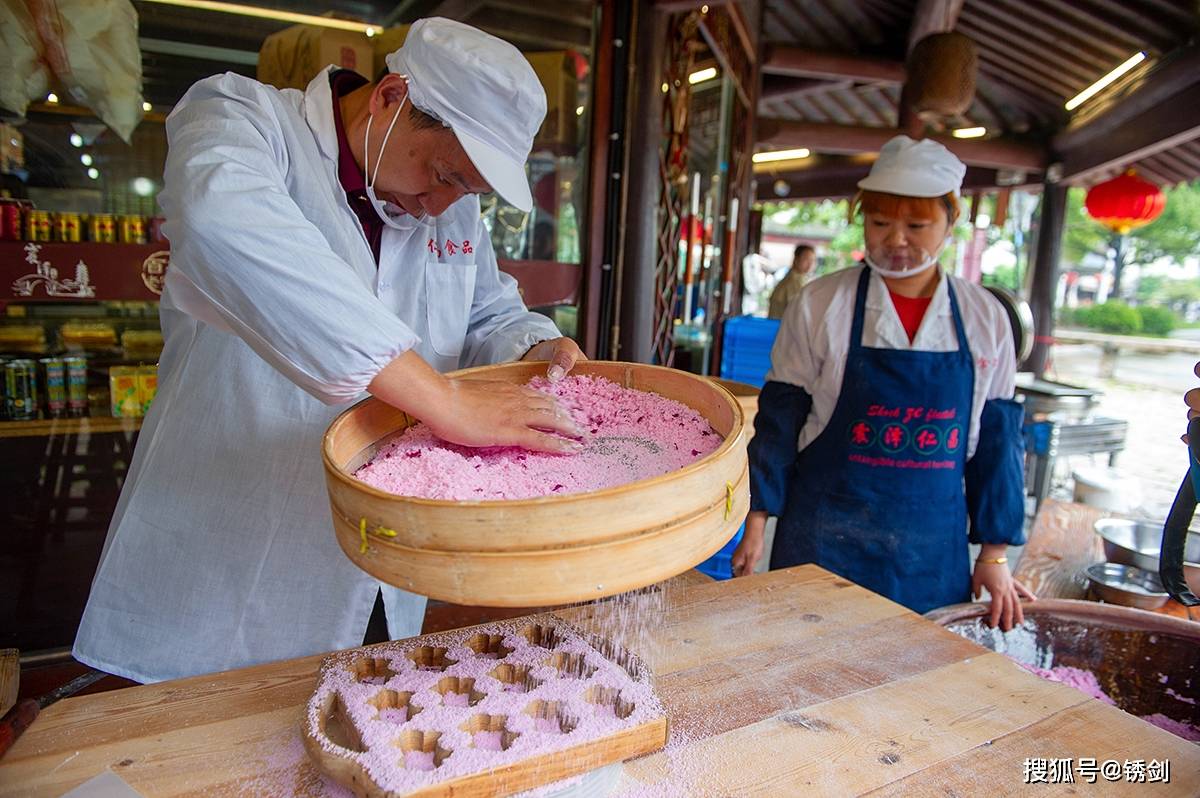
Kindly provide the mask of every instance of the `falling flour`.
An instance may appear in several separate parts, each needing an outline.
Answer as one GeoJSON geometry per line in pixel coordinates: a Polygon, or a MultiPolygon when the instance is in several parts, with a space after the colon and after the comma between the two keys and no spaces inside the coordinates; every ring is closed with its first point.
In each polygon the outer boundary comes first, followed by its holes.
{"type": "Polygon", "coordinates": [[[469,448],[441,441],[427,426],[418,423],[384,446],[354,475],[373,487],[398,495],[456,501],[521,499],[595,491],[657,476],[683,467],[715,451],[723,441],[701,414],[681,403],[653,393],[626,388],[600,377],[570,376],[556,383],[537,377],[529,386],[556,397],[582,431],[583,452],[567,455],[540,453],[516,447],[469,448]]]}

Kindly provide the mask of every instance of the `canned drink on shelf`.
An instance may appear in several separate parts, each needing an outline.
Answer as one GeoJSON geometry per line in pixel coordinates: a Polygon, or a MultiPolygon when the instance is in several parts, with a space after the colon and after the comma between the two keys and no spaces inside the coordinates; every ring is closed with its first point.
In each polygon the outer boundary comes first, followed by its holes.
{"type": "Polygon", "coordinates": [[[11,199],[0,199],[0,240],[13,241],[19,241],[24,240],[23,220],[23,208],[21,202],[11,199]]]}
{"type": "Polygon", "coordinates": [[[35,361],[27,359],[14,359],[5,364],[5,396],[9,420],[33,420],[37,418],[38,410],[37,387],[37,365],[35,361]]]}
{"type": "Polygon", "coordinates": [[[144,217],[137,215],[125,215],[118,218],[118,240],[122,243],[133,243],[138,244],[146,242],[146,226],[144,217]]]}
{"type": "Polygon", "coordinates": [[[80,214],[71,212],[61,212],[54,215],[54,237],[57,242],[78,242],[82,240],[82,219],[80,214]]]}
{"type": "Polygon", "coordinates": [[[139,395],[137,368],[129,366],[114,366],[109,368],[110,382],[110,408],[112,417],[139,417],[141,413],[141,405],[139,395]]]}
{"type": "Polygon", "coordinates": [[[138,394],[141,405],[141,415],[145,415],[148,411],[151,403],[155,398],[157,391],[157,365],[139,366],[137,372],[138,394]]]}
{"type": "Polygon", "coordinates": [[[73,356],[63,359],[66,377],[67,409],[68,415],[75,417],[87,415],[88,405],[87,382],[87,361],[85,357],[73,356]]]}
{"type": "Polygon", "coordinates": [[[48,242],[52,240],[52,222],[51,215],[48,211],[30,210],[25,214],[25,240],[36,242],[48,242]]]}
{"type": "Polygon", "coordinates": [[[88,226],[89,241],[101,243],[116,243],[116,220],[112,214],[94,214],[89,217],[88,226]]]}
{"type": "Polygon", "coordinates": [[[38,361],[40,366],[40,380],[43,391],[44,412],[47,418],[57,418],[65,415],[67,407],[66,371],[64,362],[60,357],[43,358],[38,361]]]}

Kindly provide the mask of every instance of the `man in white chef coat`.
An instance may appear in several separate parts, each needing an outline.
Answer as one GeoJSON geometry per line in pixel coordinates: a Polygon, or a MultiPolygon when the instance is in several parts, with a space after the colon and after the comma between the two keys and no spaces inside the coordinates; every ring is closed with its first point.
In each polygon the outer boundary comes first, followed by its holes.
{"type": "Polygon", "coordinates": [[[549,451],[571,451],[576,428],[554,401],[525,387],[447,379],[441,371],[524,358],[548,361],[550,379],[562,377],[583,354],[549,320],[524,308],[513,279],[499,271],[476,195],[493,190],[526,212],[532,205],[524,164],[546,110],[545,94],[527,60],[511,45],[466,25],[435,18],[414,23],[402,48],[387,57],[389,72],[376,83],[331,67],[319,73],[305,91],[276,89],[232,73],[202,80],[190,89],[166,122],[169,145],[161,203],[173,252],[160,307],[164,339],[157,397],[147,416],[107,538],[73,651],[77,660],[144,683],[359,645],[380,588],[392,638],[419,634],[426,599],[382,585],[350,563],[335,543],[319,453],[325,427],[351,402],[369,393],[430,424],[443,438],[465,445],[517,444],[549,451]]]}

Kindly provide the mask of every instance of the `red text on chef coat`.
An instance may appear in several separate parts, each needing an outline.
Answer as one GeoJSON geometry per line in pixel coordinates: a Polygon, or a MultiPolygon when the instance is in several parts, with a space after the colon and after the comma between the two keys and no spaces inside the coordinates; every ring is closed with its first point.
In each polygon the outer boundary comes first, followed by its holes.
{"type": "Polygon", "coordinates": [[[459,252],[465,255],[474,253],[473,247],[469,239],[464,239],[460,242],[456,242],[448,238],[442,245],[432,237],[427,241],[427,247],[429,251],[439,257],[443,257],[443,252],[447,255],[452,256],[459,252]]]}

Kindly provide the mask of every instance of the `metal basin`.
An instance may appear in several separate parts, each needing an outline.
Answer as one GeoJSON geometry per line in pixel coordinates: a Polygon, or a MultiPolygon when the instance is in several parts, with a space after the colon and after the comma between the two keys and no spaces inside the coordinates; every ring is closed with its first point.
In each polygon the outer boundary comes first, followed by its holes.
{"type": "Polygon", "coordinates": [[[1146,609],[1156,609],[1164,605],[1169,597],[1156,573],[1135,566],[1104,562],[1089,566],[1085,571],[1092,590],[1105,602],[1146,609]]]}
{"type": "Polygon", "coordinates": [[[954,605],[927,612],[925,617],[987,648],[1033,666],[1044,668],[1067,666],[1093,671],[1103,691],[1116,701],[1118,708],[1139,716],[1160,713],[1186,724],[1200,725],[1200,710],[1196,685],[1200,685],[1200,624],[1148,611],[1089,601],[1046,599],[1024,603],[1025,624],[1006,633],[988,627],[985,622],[990,606],[976,603],[954,605]]]}
{"type": "MultiPolygon", "coordinates": [[[[1157,574],[1159,570],[1159,559],[1163,522],[1109,518],[1095,522],[1095,531],[1102,538],[1107,562],[1134,566],[1157,574]]],[[[1184,577],[1193,593],[1200,592],[1200,532],[1190,531],[1186,540],[1184,577]]]]}

